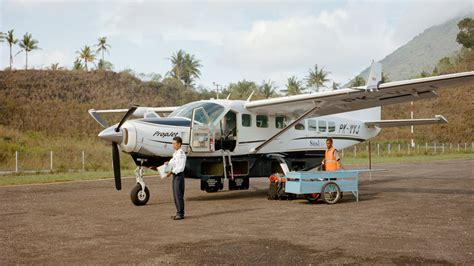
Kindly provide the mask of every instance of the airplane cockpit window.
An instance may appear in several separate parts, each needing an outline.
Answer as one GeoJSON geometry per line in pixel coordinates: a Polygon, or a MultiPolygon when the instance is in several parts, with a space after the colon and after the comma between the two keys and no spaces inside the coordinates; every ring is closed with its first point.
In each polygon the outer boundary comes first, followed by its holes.
{"type": "Polygon", "coordinates": [[[210,102],[194,102],[182,106],[178,108],[169,115],[168,117],[182,117],[190,119],[192,119],[193,111],[194,109],[202,107],[204,109],[211,120],[213,122],[222,114],[225,108],[222,106],[218,104],[210,102]]]}
{"type": "Polygon", "coordinates": [[[268,126],[268,116],[264,115],[257,115],[256,117],[257,127],[263,128],[267,128],[268,126]]]}
{"type": "Polygon", "coordinates": [[[276,128],[281,129],[285,127],[286,127],[286,122],[287,120],[285,116],[276,116],[275,119],[275,124],[276,128]]]}

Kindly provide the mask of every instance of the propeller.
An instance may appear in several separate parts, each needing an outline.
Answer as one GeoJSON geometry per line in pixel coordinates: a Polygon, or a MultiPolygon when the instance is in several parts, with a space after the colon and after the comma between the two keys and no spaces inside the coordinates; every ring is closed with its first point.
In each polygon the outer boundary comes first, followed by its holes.
{"type": "MultiPolygon", "coordinates": [[[[115,186],[117,190],[121,190],[121,181],[120,162],[120,158],[119,154],[118,143],[116,142],[112,142],[112,157],[114,176],[115,182],[115,186]]],[[[119,132],[121,127],[125,122],[134,112],[138,107],[138,105],[133,105],[127,112],[123,117],[116,128],[114,130],[115,132],[119,132]]]]}

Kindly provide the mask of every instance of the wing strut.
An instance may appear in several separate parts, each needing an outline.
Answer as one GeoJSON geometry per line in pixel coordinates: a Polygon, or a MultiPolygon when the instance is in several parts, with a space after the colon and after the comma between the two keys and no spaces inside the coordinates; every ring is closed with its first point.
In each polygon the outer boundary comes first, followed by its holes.
{"type": "Polygon", "coordinates": [[[303,119],[310,115],[316,111],[321,107],[319,102],[319,104],[313,103],[316,105],[304,113],[299,117],[296,119],[291,123],[281,130],[274,135],[258,146],[254,148],[249,152],[253,154],[254,154],[267,145],[275,139],[284,133],[303,119]]]}

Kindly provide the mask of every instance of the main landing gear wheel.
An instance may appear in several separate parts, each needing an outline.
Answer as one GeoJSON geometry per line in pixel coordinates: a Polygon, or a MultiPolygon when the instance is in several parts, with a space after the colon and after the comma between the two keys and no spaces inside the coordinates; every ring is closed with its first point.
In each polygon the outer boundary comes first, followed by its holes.
{"type": "Polygon", "coordinates": [[[312,193],[308,194],[305,194],[304,197],[310,202],[316,202],[317,200],[318,198],[319,200],[320,194],[318,193],[312,193]]]}
{"type": "Polygon", "coordinates": [[[133,203],[137,206],[141,206],[146,204],[148,201],[150,197],[150,194],[148,188],[146,185],[144,190],[142,190],[142,186],[138,183],[137,183],[131,192],[131,199],[133,203]]]}
{"type": "Polygon", "coordinates": [[[332,182],[328,182],[322,187],[321,196],[322,194],[322,199],[328,204],[334,204],[338,202],[341,197],[341,192],[339,187],[336,183],[332,182]]]}

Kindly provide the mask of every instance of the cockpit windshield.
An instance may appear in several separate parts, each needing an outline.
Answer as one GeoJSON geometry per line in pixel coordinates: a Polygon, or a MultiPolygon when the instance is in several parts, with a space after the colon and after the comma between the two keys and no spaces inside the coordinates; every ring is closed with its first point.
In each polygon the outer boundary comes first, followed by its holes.
{"type": "Polygon", "coordinates": [[[194,102],[187,104],[180,107],[167,116],[170,117],[182,117],[190,119],[192,119],[193,111],[194,109],[202,107],[207,113],[212,122],[213,122],[218,119],[220,115],[224,112],[224,107],[218,104],[210,102],[194,102]]]}

